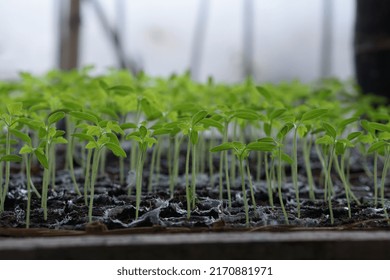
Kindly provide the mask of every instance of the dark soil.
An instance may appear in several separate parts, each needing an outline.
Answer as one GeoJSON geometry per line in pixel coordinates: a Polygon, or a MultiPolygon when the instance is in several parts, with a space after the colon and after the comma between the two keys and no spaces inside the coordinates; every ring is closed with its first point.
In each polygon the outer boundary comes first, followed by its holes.
{"type": "MultiPolygon", "coordinates": [[[[244,208],[239,180],[232,187],[232,208],[227,207],[227,200],[219,201],[218,184],[210,188],[210,178],[204,174],[199,174],[197,190],[198,197],[196,207],[191,214],[191,218],[187,220],[185,191],[184,184],[184,176],[180,176],[173,199],[167,194],[168,184],[168,179],[167,175],[161,175],[158,182],[154,182],[154,192],[151,194],[143,193],[139,219],[135,221],[135,193],[128,197],[126,187],[116,184],[115,177],[107,175],[99,177],[96,187],[94,200],[93,219],[103,226],[103,230],[109,230],[129,228],[190,228],[195,230],[199,228],[206,228],[210,230],[246,229],[244,208]]],[[[308,198],[308,190],[304,178],[300,178],[301,216],[297,218],[295,195],[291,184],[284,185],[283,193],[290,226],[297,228],[325,228],[329,227],[353,229],[358,228],[389,228],[388,222],[384,218],[383,208],[373,206],[372,190],[368,187],[367,176],[361,172],[351,174],[354,194],[358,197],[360,205],[351,201],[352,218],[348,217],[347,204],[341,183],[335,177],[334,186],[337,194],[333,202],[333,208],[335,223],[331,226],[329,214],[328,204],[323,201],[323,189],[316,189],[316,200],[311,202],[308,198]]],[[[76,195],[68,172],[59,171],[55,187],[50,188],[48,202],[48,220],[44,221],[39,199],[33,194],[33,198],[30,227],[67,230],[88,230],[88,208],[84,202],[84,198],[76,195]]],[[[276,208],[271,208],[269,204],[265,180],[261,181],[254,184],[256,196],[257,208],[250,207],[250,230],[279,227],[285,224],[276,191],[273,198],[276,208]]],[[[11,180],[10,191],[6,200],[5,210],[0,216],[0,228],[25,228],[26,191],[24,176],[15,173],[11,180]]],[[[37,187],[41,184],[41,177],[34,177],[34,182],[37,187]]],[[[149,174],[144,174],[144,188],[149,174]]],[[[226,191],[223,196],[227,198],[226,191]]],[[[214,182],[219,182],[217,177],[214,182]]],[[[84,183],[80,180],[80,186],[84,183]]]]}

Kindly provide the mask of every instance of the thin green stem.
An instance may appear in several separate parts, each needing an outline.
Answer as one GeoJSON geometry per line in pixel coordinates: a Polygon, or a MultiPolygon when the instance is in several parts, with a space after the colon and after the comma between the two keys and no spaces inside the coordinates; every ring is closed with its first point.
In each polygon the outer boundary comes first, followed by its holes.
{"type": "Polygon", "coordinates": [[[156,168],[155,166],[156,174],[156,184],[158,185],[160,181],[161,167],[161,160],[162,148],[161,141],[158,141],[156,145],[157,152],[156,159],[156,168]]]}
{"type": "Polygon", "coordinates": [[[310,153],[312,144],[311,138],[307,137],[306,136],[303,140],[303,154],[305,165],[306,174],[308,182],[309,190],[309,196],[310,200],[314,201],[315,199],[314,186],[314,181],[312,173],[310,157],[310,153]]]}
{"type": "Polygon", "coordinates": [[[379,185],[378,187],[377,172],[377,166],[378,158],[378,154],[375,150],[374,155],[374,165],[373,169],[374,185],[374,207],[377,207],[378,201],[378,191],[379,185]]]}
{"type": "MultiPolygon", "coordinates": [[[[207,149],[208,153],[208,166],[209,170],[210,186],[211,187],[213,188],[214,186],[214,173],[213,158],[213,154],[210,150],[214,145],[214,132],[212,131],[211,139],[209,141],[209,149],[207,149]]],[[[222,200],[221,195],[221,189],[220,192],[220,200],[222,200]]]]}
{"type": "MultiPolygon", "coordinates": [[[[321,151],[320,152],[319,145],[315,144],[315,149],[318,157],[320,161],[322,167],[321,174],[324,174],[325,176],[325,181],[326,179],[325,169],[326,171],[327,169],[326,167],[327,165],[321,151]]],[[[328,183],[324,182],[324,201],[327,201],[327,184],[328,183]]]]}
{"type": "Polygon", "coordinates": [[[388,216],[387,208],[385,204],[385,181],[388,174],[388,170],[390,167],[390,152],[388,147],[386,150],[386,156],[383,167],[382,171],[380,188],[381,192],[381,199],[382,205],[386,219],[389,219],[389,214],[388,216]]]}
{"type": "Polygon", "coordinates": [[[243,166],[243,159],[240,158],[239,160],[239,164],[241,181],[242,192],[244,205],[246,220],[246,225],[249,226],[249,208],[247,198],[245,183],[245,174],[243,166]]]}
{"type": "Polygon", "coordinates": [[[86,163],[85,174],[84,189],[83,187],[85,205],[87,206],[88,204],[88,193],[90,189],[90,175],[91,163],[93,152],[93,150],[91,149],[87,149],[87,156],[86,163]]]}
{"type": "Polygon", "coordinates": [[[196,144],[192,144],[192,161],[191,184],[191,194],[192,206],[193,210],[195,208],[196,200],[196,155],[197,157],[196,148],[196,144]]]}
{"type": "Polygon", "coordinates": [[[279,147],[278,154],[278,163],[277,170],[278,190],[278,194],[281,207],[285,220],[286,224],[289,224],[288,216],[284,205],[282,193],[282,149],[283,148],[279,147]]]}
{"type": "MultiPolygon", "coordinates": [[[[266,154],[264,155],[265,173],[266,180],[268,195],[269,203],[272,209],[274,209],[273,193],[272,182],[270,174],[270,171],[268,165],[268,154],[266,154]]],[[[273,164],[270,165],[273,166],[273,164]]]]}
{"type": "Polygon", "coordinates": [[[296,197],[297,207],[297,213],[299,219],[300,217],[300,200],[299,196],[298,177],[298,166],[297,147],[297,130],[298,126],[297,126],[294,131],[293,140],[293,152],[292,150],[293,155],[292,174],[293,183],[296,197]]]}
{"type": "Polygon", "coordinates": [[[148,187],[147,189],[150,194],[153,190],[152,186],[153,182],[154,170],[155,164],[157,153],[157,147],[155,146],[152,152],[152,157],[151,161],[150,166],[149,178],[148,187]]]}
{"type": "Polygon", "coordinates": [[[174,150],[173,169],[173,173],[171,177],[170,178],[170,193],[172,199],[174,195],[174,188],[177,181],[179,168],[179,159],[180,153],[181,137],[180,139],[178,135],[176,135],[174,141],[174,150]]]}
{"type": "Polygon", "coordinates": [[[332,163],[333,159],[334,147],[332,146],[331,145],[327,161],[327,166],[325,176],[325,189],[327,190],[328,194],[327,193],[327,198],[329,209],[331,221],[331,224],[334,224],[334,218],[332,205],[333,185],[331,182],[331,175],[332,163]]]}
{"type": "Polygon", "coordinates": [[[219,169],[219,198],[222,202],[223,198],[223,182],[224,160],[225,153],[223,150],[220,154],[219,169]]]}
{"type": "Polygon", "coordinates": [[[3,171],[4,167],[4,162],[2,161],[0,161],[0,213],[1,213],[3,208],[2,207],[2,201],[3,185],[4,181],[3,177],[4,169],[3,171]]]}
{"type": "Polygon", "coordinates": [[[26,171],[27,187],[27,201],[26,220],[26,228],[29,228],[30,224],[31,202],[31,156],[25,153],[24,158],[26,168],[25,173],[26,171]]]}
{"type": "MultiPolygon", "coordinates": [[[[228,198],[228,205],[230,209],[232,206],[231,198],[230,183],[229,170],[228,155],[228,151],[223,151],[224,155],[223,157],[225,164],[225,178],[227,190],[228,198]]],[[[227,142],[228,137],[227,132],[228,134],[228,122],[225,122],[225,128],[223,138],[223,143],[227,142]]]]}
{"type": "Polygon", "coordinates": [[[50,149],[50,153],[49,157],[50,157],[52,161],[52,165],[50,167],[51,185],[51,188],[54,189],[55,189],[56,171],[56,160],[55,145],[51,145],[50,149]]]}
{"type": "Polygon", "coordinates": [[[189,167],[190,149],[191,148],[190,144],[190,139],[188,139],[187,150],[186,154],[185,171],[185,179],[186,191],[187,209],[187,217],[189,220],[191,213],[191,196],[190,198],[191,192],[189,184],[189,167]]]}
{"type": "Polygon", "coordinates": [[[351,191],[350,188],[349,184],[346,180],[345,175],[340,166],[338,158],[335,154],[334,156],[334,160],[336,169],[343,184],[346,196],[348,211],[348,215],[350,219],[351,217],[351,211],[350,200],[349,195],[351,191]]]}
{"type": "Polygon", "coordinates": [[[135,219],[138,219],[141,200],[142,191],[143,175],[143,169],[146,152],[146,150],[140,150],[138,153],[138,160],[136,176],[136,214],[135,219]]]}
{"type": "Polygon", "coordinates": [[[75,190],[78,195],[81,196],[81,193],[75,176],[74,167],[73,157],[74,143],[74,137],[70,137],[68,141],[67,152],[67,160],[71,177],[74,187],[75,190]]]}
{"type": "MultiPolygon", "coordinates": [[[[4,206],[6,197],[8,193],[8,191],[10,180],[10,161],[6,161],[5,166],[5,183],[3,188],[1,200],[1,204],[0,213],[4,211],[4,206]]],[[[11,135],[8,126],[6,136],[6,155],[10,155],[11,147],[11,143],[10,145],[11,139],[11,135]]]]}
{"type": "Polygon", "coordinates": [[[50,157],[50,146],[48,130],[46,136],[45,154],[48,158],[48,169],[45,168],[44,170],[42,188],[42,193],[41,206],[43,209],[44,215],[44,219],[46,222],[47,218],[47,205],[48,191],[48,187],[50,179],[51,170],[52,166],[52,160],[50,157]]]}
{"type": "Polygon", "coordinates": [[[94,194],[95,188],[94,188],[98,172],[99,168],[100,159],[101,151],[103,150],[99,149],[95,149],[94,153],[93,153],[91,181],[90,191],[89,208],[88,214],[89,222],[92,222],[93,206],[94,198],[94,194]]]}
{"type": "Polygon", "coordinates": [[[107,152],[106,148],[103,147],[101,151],[100,161],[99,172],[100,175],[104,175],[105,174],[106,164],[107,152]]]}
{"type": "Polygon", "coordinates": [[[250,192],[251,196],[252,204],[255,210],[257,209],[257,208],[254,192],[253,184],[251,175],[250,171],[249,164],[246,164],[247,177],[249,182],[250,192]]]}
{"type": "Polygon", "coordinates": [[[256,153],[257,166],[256,171],[256,181],[259,182],[261,177],[262,167],[262,161],[263,153],[259,151],[257,152],[256,153]]]}

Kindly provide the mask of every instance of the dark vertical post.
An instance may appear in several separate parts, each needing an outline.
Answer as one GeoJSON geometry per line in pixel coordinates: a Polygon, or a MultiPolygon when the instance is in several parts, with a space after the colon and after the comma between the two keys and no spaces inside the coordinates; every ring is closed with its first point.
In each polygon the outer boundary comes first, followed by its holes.
{"type": "Polygon", "coordinates": [[[79,39],[80,17],[80,0],[70,0],[65,3],[60,3],[61,12],[60,19],[60,58],[59,65],[60,69],[67,70],[77,68],[78,64],[79,52],[79,39]]]}
{"type": "Polygon", "coordinates": [[[356,11],[355,38],[354,46],[355,56],[355,65],[356,77],[359,84],[364,92],[390,97],[390,1],[386,0],[357,0],[356,11]]]}

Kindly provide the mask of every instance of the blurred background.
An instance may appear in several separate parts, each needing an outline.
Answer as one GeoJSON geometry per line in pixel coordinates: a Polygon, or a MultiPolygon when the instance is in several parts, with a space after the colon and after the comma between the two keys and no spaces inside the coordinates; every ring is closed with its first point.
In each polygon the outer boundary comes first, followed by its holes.
{"type": "MultiPolygon", "coordinates": [[[[379,8],[384,17],[390,18],[387,0],[293,0],[141,0],[0,0],[0,79],[16,79],[20,71],[42,74],[53,68],[70,69],[87,65],[93,65],[97,74],[103,73],[109,68],[126,68],[135,73],[141,70],[152,76],[168,76],[173,73],[181,73],[190,69],[193,79],[204,82],[211,75],[218,82],[239,82],[249,75],[259,82],[275,82],[299,79],[305,83],[325,77],[336,77],[344,80],[356,77],[355,65],[360,63],[355,61],[356,39],[355,32],[357,12],[366,10],[371,13],[365,23],[371,23],[380,16],[368,6],[379,8]]],[[[365,41],[360,51],[372,53],[372,49],[363,35],[365,41]]],[[[360,29],[367,35],[373,33],[363,24],[360,29]]],[[[361,65],[361,69],[373,69],[372,65],[368,67],[361,65]]],[[[387,54],[390,48],[386,38],[387,54]]],[[[385,30],[389,28],[380,21],[385,30]]],[[[379,57],[382,64],[386,59],[379,57]]],[[[380,75],[371,71],[374,76],[380,75]]]]}

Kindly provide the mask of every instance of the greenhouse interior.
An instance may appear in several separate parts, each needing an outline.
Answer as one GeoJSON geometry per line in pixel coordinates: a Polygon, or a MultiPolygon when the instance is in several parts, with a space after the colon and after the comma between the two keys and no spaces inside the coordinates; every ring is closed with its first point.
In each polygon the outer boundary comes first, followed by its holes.
{"type": "Polygon", "coordinates": [[[163,0],[31,0],[0,1],[0,125],[0,259],[374,259],[390,259],[390,2],[385,0],[273,0],[163,0]]]}

